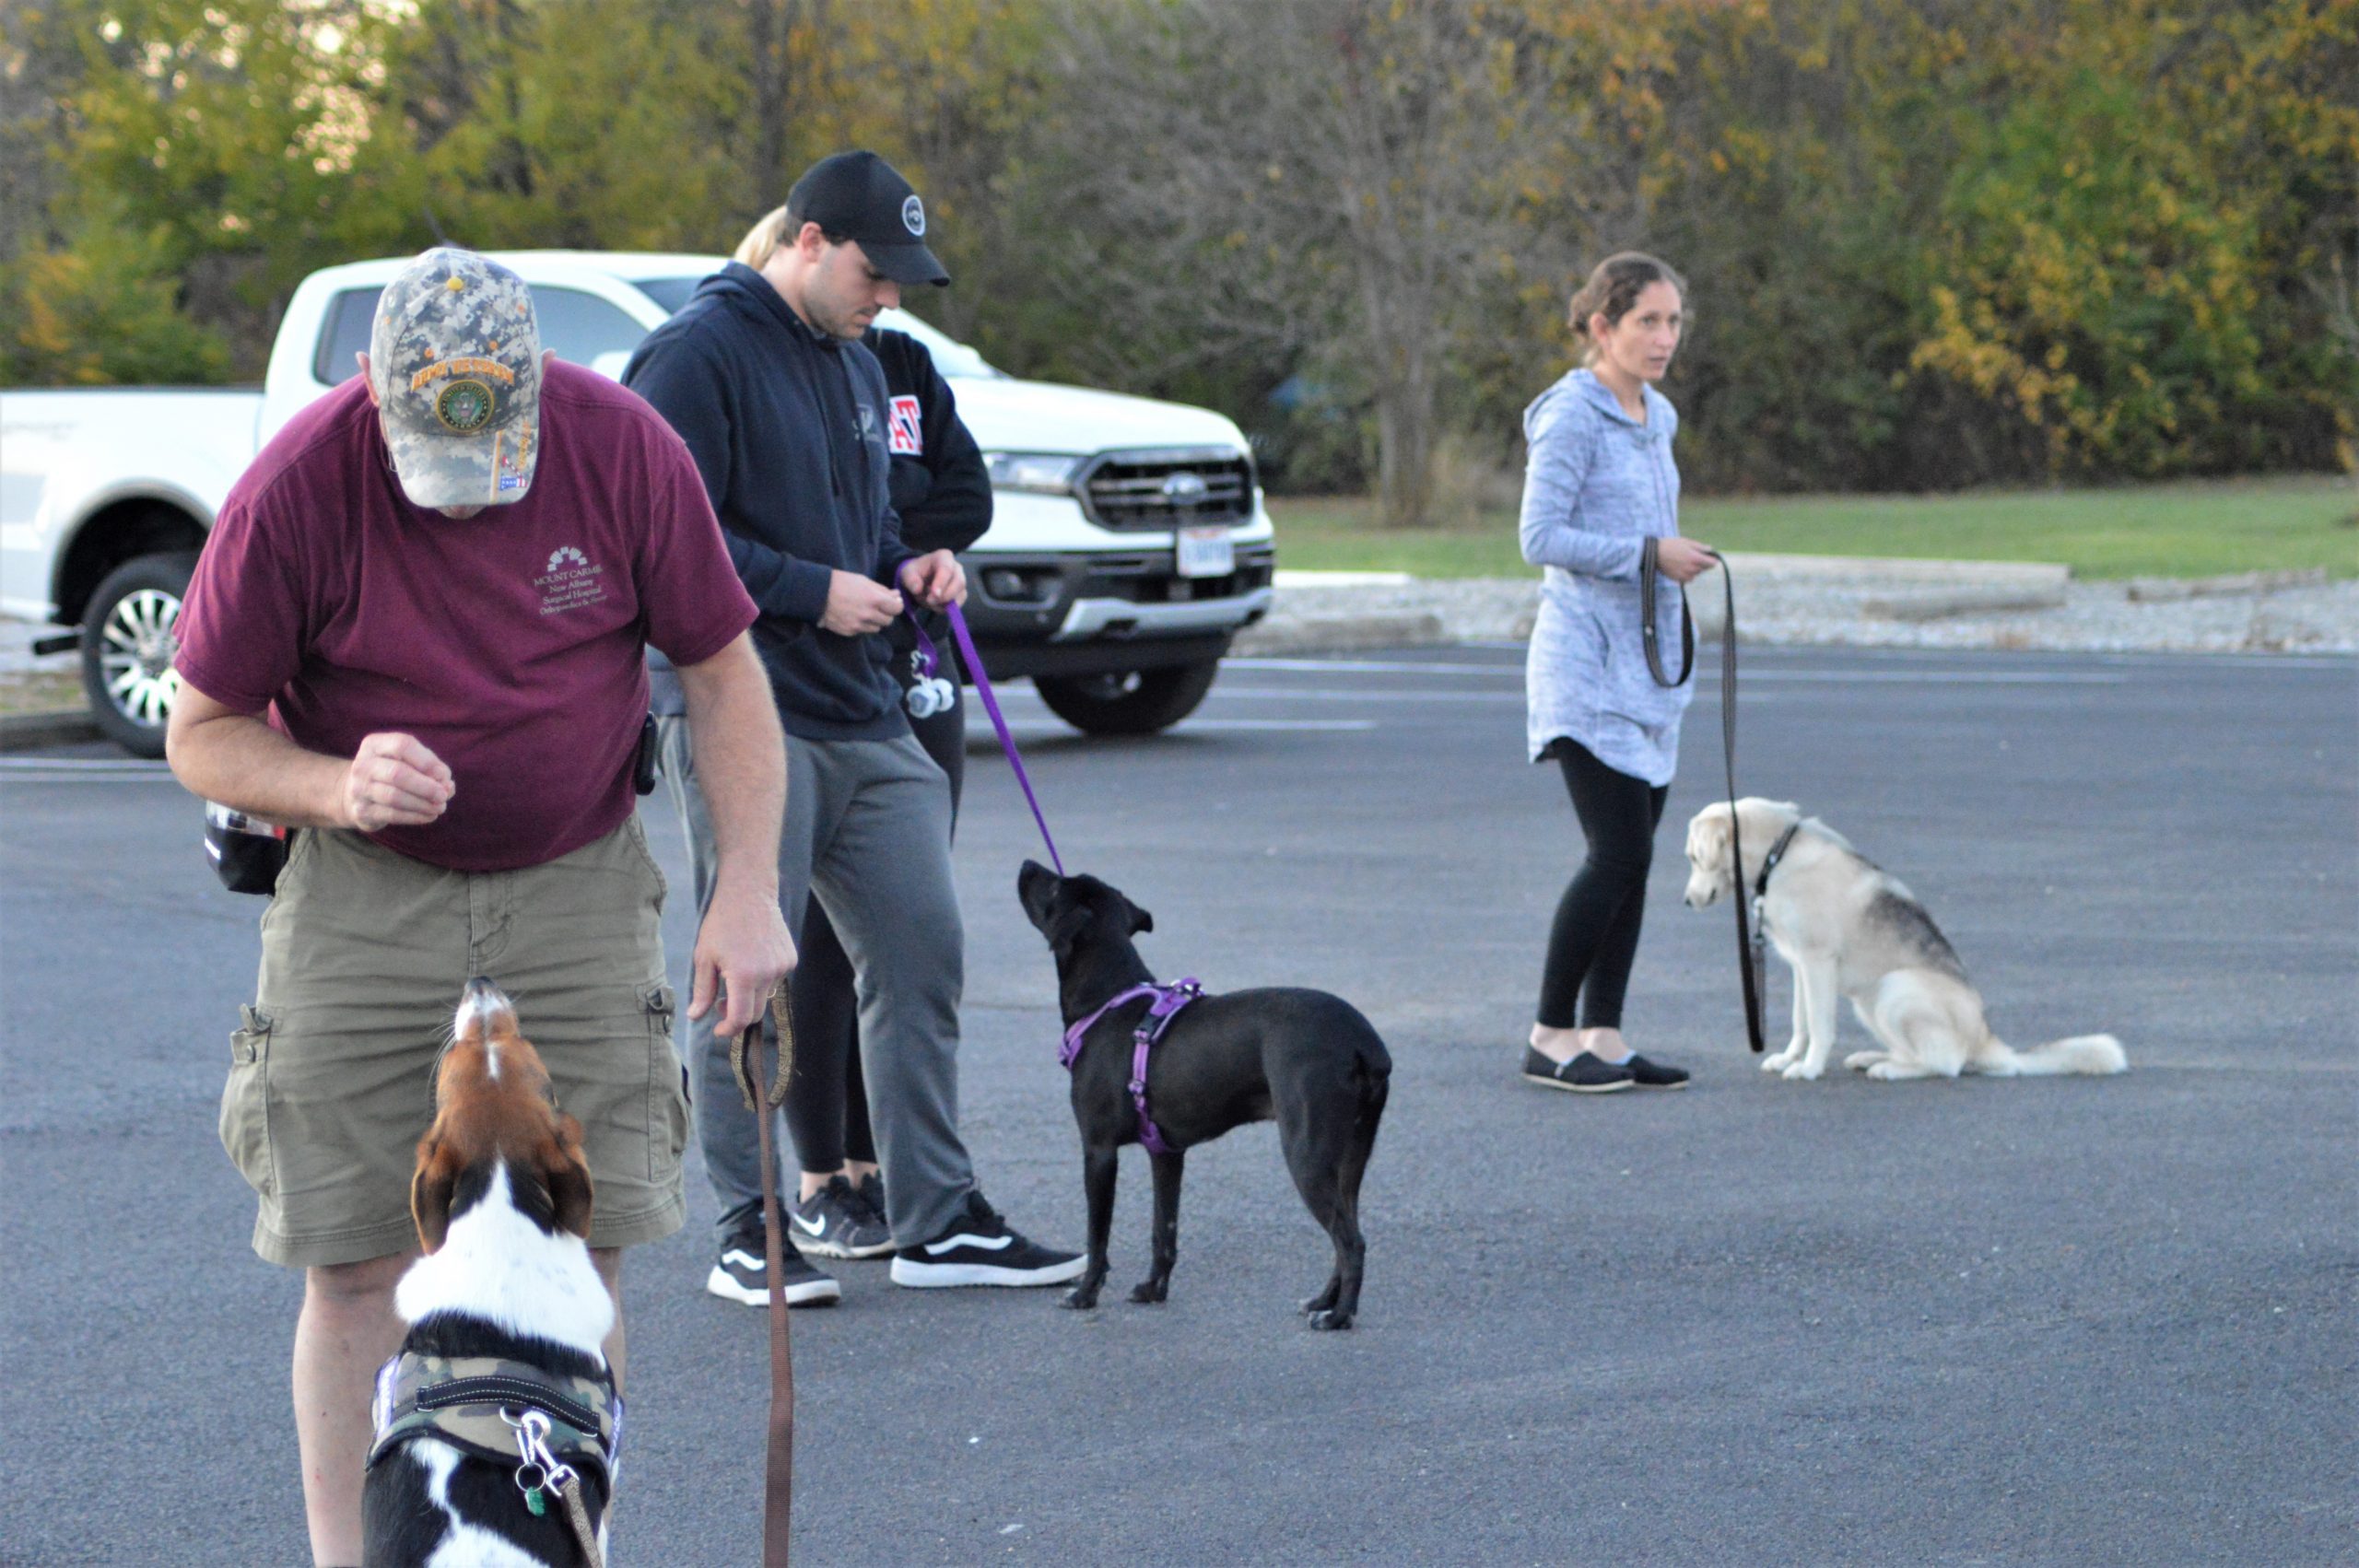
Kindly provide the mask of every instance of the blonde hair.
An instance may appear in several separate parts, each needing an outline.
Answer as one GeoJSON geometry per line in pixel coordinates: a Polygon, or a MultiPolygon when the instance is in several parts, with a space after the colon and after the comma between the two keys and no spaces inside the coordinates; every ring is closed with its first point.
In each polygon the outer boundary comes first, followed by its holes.
{"type": "Polygon", "coordinates": [[[1684,280],[1664,262],[1643,252],[1626,252],[1609,256],[1595,268],[1582,287],[1572,295],[1568,310],[1569,324],[1584,345],[1583,364],[1594,365],[1601,350],[1590,336],[1590,320],[1592,315],[1603,313],[1609,326],[1617,325],[1647,287],[1658,282],[1669,283],[1684,300],[1688,289],[1684,280]]]}
{"type": "Polygon", "coordinates": [[[733,254],[733,260],[759,272],[801,226],[792,221],[788,206],[780,205],[760,218],[749,228],[733,254]]]}

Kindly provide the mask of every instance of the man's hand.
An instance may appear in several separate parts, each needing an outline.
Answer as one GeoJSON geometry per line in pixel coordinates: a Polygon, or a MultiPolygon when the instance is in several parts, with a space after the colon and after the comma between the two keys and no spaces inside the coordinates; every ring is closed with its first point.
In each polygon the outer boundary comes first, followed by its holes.
{"type": "Polygon", "coordinates": [[[370,833],[393,825],[423,825],[441,816],[455,791],[452,770],[417,738],[402,732],[380,732],[364,737],[344,776],[336,802],[342,825],[370,833]]]}
{"type": "Polygon", "coordinates": [[[824,629],[844,636],[854,636],[881,630],[900,614],[903,605],[901,595],[855,573],[836,569],[831,576],[826,608],[819,623],[824,629]]]}
{"type": "Polygon", "coordinates": [[[1661,573],[1676,583],[1684,584],[1719,563],[1718,554],[1699,542],[1681,537],[1663,537],[1657,543],[1657,563],[1661,573]]]}
{"type": "Polygon", "coordinates": [[[796,966],[797,953],[774,895],[718,888],[698,932],[692,961],[692,989],[687,1016],[701,1019],[719,995],[723,1009],[713,1028],[717,1036],[729,1037],[759,1022],[776,988],[796,966]]]}
{"type": "Polygon", "coordinates": [[[941,609],[952,603],[963,603],[967,591],[965,573],[952,552],[945,548],[903,562],[898,577],[908,593],[931,608],[941,609]]]}

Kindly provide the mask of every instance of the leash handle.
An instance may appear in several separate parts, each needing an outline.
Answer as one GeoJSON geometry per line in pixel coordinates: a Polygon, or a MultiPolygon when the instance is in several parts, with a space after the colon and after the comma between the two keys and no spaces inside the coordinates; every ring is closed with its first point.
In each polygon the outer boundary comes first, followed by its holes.
{"type": "Polygon", "coordinates": [[[1680,586],[1682,645],[1682,667],[1676,680],[1667,676],[1661,658],[1658,623],[1659,538],[1649,536],[1643,541],[1640,566],[1641,619],[1642,648],[1651,676],[1659,686],[1674,687],[1685,685],[1693,673],[1696,650],[1695,628],[1684,585],[1680,586]]]}
{"type": "MultiPolygon", "coordinates": [[[[964,667],[968,672],[1038,825],[1054,867],[1061,877],[1065,872],[1036,794],[966,623],[961,607],[954,603],[944,607],[964,667]]],[[[939,661],[939,652],[918,617],[914,604],[907,607],[915,632],[921,666],[930,678],[939,661]]]]}

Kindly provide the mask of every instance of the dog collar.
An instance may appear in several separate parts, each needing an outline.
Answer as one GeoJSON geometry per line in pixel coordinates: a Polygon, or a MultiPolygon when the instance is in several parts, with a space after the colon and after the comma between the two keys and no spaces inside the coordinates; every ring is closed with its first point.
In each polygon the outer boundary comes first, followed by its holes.
{"type": "Polygon", "coordinates": [[[1194,977],[1168,984],[1144,983],[1121,992],[1064,1032],[1059,1062],[1069,1071],[1074,1071],[1090,1028],[1115,1008],[1144,996],[1155,1000],[1133,1031],[1133,1070],[1128,1086],[1137,1112],[1141,1145],[1153,1154],[1173,1153],[1149,1114],[1145,1082],[1149,1053],[1180,1011],[1203,994],[1202,985],[1194,977]]]}
{"type": "Polygon", "coordinates": [[[1780,861],[1802,825],[1802,820],[1798,819],[1784,830],[1769,849],[1755,883],[1754,893],[1756,899],[1765,896],[1770,876],[1780,861]]]}

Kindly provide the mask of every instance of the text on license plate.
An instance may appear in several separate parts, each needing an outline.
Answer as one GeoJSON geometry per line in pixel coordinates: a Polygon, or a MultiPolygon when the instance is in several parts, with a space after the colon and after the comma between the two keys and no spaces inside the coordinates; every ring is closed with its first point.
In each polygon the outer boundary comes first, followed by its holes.
{"type": "Polygon", "coordinates": [[[1220,526],[1180,528],[1177,532],[1177,568],[1179,575],[1185,578],[1203,578],[1229,575],[1234,569],[1234,551],[1227,529],[1220,526]]]}

